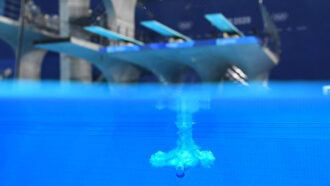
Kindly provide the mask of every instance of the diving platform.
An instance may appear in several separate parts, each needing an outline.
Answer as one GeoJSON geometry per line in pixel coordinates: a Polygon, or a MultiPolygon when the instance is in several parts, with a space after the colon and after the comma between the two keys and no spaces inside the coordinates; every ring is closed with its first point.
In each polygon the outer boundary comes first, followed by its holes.
{"type": "Polygon", "coordinates": [[[220,13],[216,13],[218,14],[206,14],[205,17],[209,22],[222,32],[229,33],[233,33],[238,35],[241,36],[241,37],[245,35],[235,26],[222,14],[220,13]]]}
{"type": "MultiPolygon", "coordinates": [[[[39,49],[40,48],[35,48],[34,43],[35,40],[43,40],[50,39],[58,37],[58,36],[52,33],[45,30],[36,28],[31,26],[27,24],[24,30],[23,35],[23,41],[22,56],[18,74],[19,78],[28,79],[40,79],[41,64],[45,55],[47,51],[39,49]]],[[[18,42],[19,22],[10,18],[4,16],[0,16],[0,39],[4,41],[12,48],[15,53],[17,53],[18,46],[18,42]]]]}
{"type": "Polygon", "coordinates": [[[144,45],[144,43],[140,41],[136,40],[133,38],[128,37],[106,29],[98,26],[87,26],[89,27],[84,27],[84,29],[90,32],[104,37],[118,41],[122,41],[135,44],[138,45],[144,45]]]}
{"type": "Polygon", "coordinates": [[[187,41],[191,40],[192,39],[187,36],[186,36],[163,24],[159,22],[154,20],[149,20],[151,21],[142,21],[141,24],[143,26],[165,37],[171,37],[180,38],[187,41]]]}
{"type": "MultiPolygon", "coordinates": [[[[14,48],[16,48],[18,44],[18,39],[17,39],[19,27],[19,22],[10,18],[4,16],[0,16],[0,39],[4,40],[7,43],[14,48]]],[[[38,29],[34,27],[30,27],[29,25],[26,25],[26,29],[24,31],[24,36],[25,40],[23,42],[29,46],[27,47],[33,46],[33,41],[36,40],[47,39],[59,37],[57,35],[42,29],[38,29]]]]}
{"type": "Polygon", "coordinates": [[[115,80],[113,73],[120,73],[116,68],[122,64],[129,64],[146,69],[153,73],[163,83],[176,83],[181,81],[181,77],[187,69],[195,71],[200,77],[203,82],[211,82],[220,81],[229,66],[235,65],[241,69],[247,76],[249,80],[257,80],[277,64],[278,60],[270,56],[268,50],[262,46],[261,42],[257,37],[249,36],[250,37],[230,38],[222,38],[207,40],[191,40],[182,42],[156,43],[146,44],[142,46],[138,45],[115,46],[103,47],[94,44],[87,41],[83,41],[75,38],[70,38],[54,41],[45,41],[36,43],[36,47],[39,48],[66,54],[87,60],[99,68],[106,78],[111,82],[115,80]]]}

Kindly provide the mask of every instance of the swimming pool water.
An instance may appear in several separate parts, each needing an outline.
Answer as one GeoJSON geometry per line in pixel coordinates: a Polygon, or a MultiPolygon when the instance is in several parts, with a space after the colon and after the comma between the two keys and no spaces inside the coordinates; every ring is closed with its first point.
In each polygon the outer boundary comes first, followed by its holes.
{"type": "Polygon", "coordinates": [[[39,186],[60,185],[180,185],[293,185],[330,185],[329,173],[330,169],[330,97],[323,94],[322,87],[330,83],[324,82],[307,82],[271,83],[268,89],[255,84],[247,88],[228,84],[185,85],[167,86],[147,84],[143,85],[96,85],[48,82],[43,83],[29,82],[0,82],[0,185],[6,186],[17,185],[39,186]],[[153,167],[149,158],[158,151],[168,152],[175,148],[178,137],[176,123],[179,113],[191,112],[194,124],[192,130],[193,140],[200,150],[211,151],[216,159],[208,169],[202,166],[192,167],[185,171],[185,177],[177,178],[175,167],[153,167]]]}

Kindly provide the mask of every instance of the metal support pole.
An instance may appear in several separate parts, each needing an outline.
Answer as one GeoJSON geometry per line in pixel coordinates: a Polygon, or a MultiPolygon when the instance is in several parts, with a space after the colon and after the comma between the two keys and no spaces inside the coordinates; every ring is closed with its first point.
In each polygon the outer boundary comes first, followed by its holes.
{"type": "Polygon", "coordinates": [[[19,76],[19,72],[21,60],[23,44],[24,33],[25,21],[25,5],[28,0],[21,0],[20,15],[19,27],[18,38],[18,42],[16,56],[15,74],[15,77],[18,78],[19,76]]]}

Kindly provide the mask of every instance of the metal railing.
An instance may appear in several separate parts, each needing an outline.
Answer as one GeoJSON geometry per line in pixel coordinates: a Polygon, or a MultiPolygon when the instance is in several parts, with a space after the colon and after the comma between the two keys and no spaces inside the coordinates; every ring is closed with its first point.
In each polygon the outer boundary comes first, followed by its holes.
{"type": "MultiPolygon", "coordinates": [[[[44,30],[51,32],[56,34],[59,33],[59,19],[57,15],[53,15],[53,16],[46,14],[44,14],[36,4],[31,0],[29,1],[28,1],[25,7],[25,14],[23,17],[27,25],[27,27],[32,28],[44,30]]],[[[0,0],[0,15],[3,16],[7,17],[14,20],[18,20],[20,19],[20,15],[21,5],[20,0],[0,0]]]]}
{"type": "MultiPolygon", "coordinates": [[[[80,35],[87,36],[83,38],[88,40],[94,43],[99,44],[104,46],[113,45],[117,45],[121,42],[110,40],[104,37],[86,32],[84,28],[86,26],[93,25],[108,28],[107,12],[102,0],[99,0],[97,4],[90,11],[89,16],[80,20],[73,20],[69,23],[72,31],[74,30],[75,35],[80,35]]],[[[26,14],[21,18],[24,18],[26,28],[35,30],[39,31],[40,30],[46,31],[54,34],[59,36],[60,30],[60,26],[64,21],[66,25],[67,24],[66,20],[60,20],[60,17],[57,15],[52,15],[46,14],[35,4],[33,0],[30,0],[26,2],[24,14],[26,14]]],[[[0,0],[0,15],[7,17],[14,20],[19,20],[21,16],[20,15],[21,4],[20,0],[0,0]]],[[[144,41],[148,43],[152,41],[145,32],[137,31],[136,34],[136,38],[144,41]]]]}

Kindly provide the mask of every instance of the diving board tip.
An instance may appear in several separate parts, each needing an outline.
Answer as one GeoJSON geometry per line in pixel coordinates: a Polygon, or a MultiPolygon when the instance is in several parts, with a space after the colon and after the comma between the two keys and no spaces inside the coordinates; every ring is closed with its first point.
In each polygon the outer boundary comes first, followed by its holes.
{"type": "Polygon", "coordinates": [[[90,32],[107,38],[112,39],[119,41],[123,41],[133,43],[139,45],[144,45],[144,43],[140,41],[134,39],[117,33],[107,29],[97,26],[88,26],[83,28],[85,29],[85,30],[90,32]]]}
{"type": "Polygon", "coordinates": [[[235,26],[222,14],[220,13],[217,13],[213,14],[206,14],[205,17],[209,22],[221,31],[223,32],[234,33],[239,35],[240,36],[244,36],[244,34],[235,26]]]}
{"type": "Polygon", "coordinates": [[[191,40],[192,39],[187,36],[186,36],[163,24],[155,20],[151,20],[147,21],[144,21],[140,22],[141,25],[157,33],[166,37],[175,37],[180,38],[187,41],[191,40]]]}

